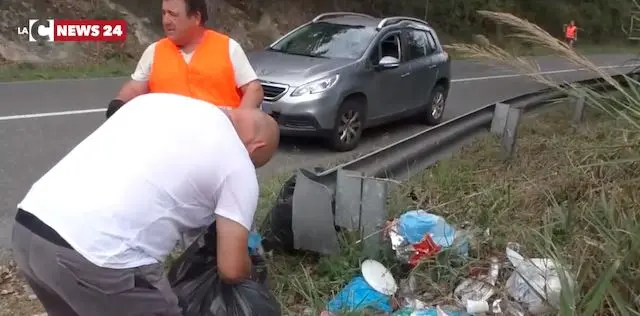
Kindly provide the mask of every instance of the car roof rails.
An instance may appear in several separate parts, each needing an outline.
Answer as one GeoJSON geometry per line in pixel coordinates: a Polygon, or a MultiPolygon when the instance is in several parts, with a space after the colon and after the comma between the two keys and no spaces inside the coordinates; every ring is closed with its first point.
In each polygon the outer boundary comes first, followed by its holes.
{"type": "Polygon", "coordinates": [[[313,22],[317,22],[325,18],[331,17],[344,16],[354,16],[368,18],[374,19],[374,17],[366,14],[351,12],[330,12],[328,13],[324,13],[317,16],[311,21],[313,22]]]}
{"type": "Polygon", "coordinates": [[[418,23],[428,27],[430,27],[430,25],[426,22],[422,20],[416,18],[410,17],[400,16],[396,16],[394,17],[390,17],[382,19],[377,26],[377,30],[379,30],[388,25],[397,23],[405,21],[409,21],[418,23]]]}

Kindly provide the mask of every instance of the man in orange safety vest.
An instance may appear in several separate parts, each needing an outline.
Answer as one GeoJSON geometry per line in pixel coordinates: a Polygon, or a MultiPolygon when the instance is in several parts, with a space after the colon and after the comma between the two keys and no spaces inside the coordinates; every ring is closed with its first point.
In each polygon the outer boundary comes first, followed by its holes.
{"type": "Polygon", "coordinates": [[[578,29],[576,25],[575,26],[575,21],[571,20],[569,24],[564,27],[565,40],[567,44],[571,47],[573,47],[574,43],[577,39],[577,31],[578,29]]]}
{"type": "Polygon", "coordinates": [[[263,99],[263,89],[241,46],[234,40],[225,35],[206,28],[205,23],[208,18],[206,0],[162,0],[162,20],[166,37],[152,44],[144,51],[130,80],[123,85],[116,98],[110,102],[106,113],[107,119],[129,100],[146,93],[171,93],[190,97],[208,102],[213,105],[230,109],[239,108],[259,108],[263,99]]]}

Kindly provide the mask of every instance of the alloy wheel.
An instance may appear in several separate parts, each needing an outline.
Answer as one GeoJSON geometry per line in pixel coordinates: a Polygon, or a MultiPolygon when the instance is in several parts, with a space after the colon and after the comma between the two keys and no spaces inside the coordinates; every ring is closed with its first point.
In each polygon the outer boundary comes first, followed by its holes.
{"type": "Polygon", "coordinates": [[[444,100],[444,96],[442,92],[436,92],[432,101],[432,110],[431,114],[433,118],[437,120],[438,119],[442,116],[444,109],[445,104],[444,100]]]}
{"type": "Polygon", "coordinates": [[[356,139],[360,131],[362,125],[360,120],[360,116],[358,112],[353,110],[346,111],[341,117],[338,134],[340,141],[345,144],[349,144],[356,139]]]}

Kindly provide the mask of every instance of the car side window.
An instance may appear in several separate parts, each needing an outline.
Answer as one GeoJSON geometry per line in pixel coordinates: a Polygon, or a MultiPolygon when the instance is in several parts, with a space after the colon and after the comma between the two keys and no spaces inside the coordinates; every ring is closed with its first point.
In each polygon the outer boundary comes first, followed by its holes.
{"type": "Polygon", "coordinates": [[[369,58],[372,65],[377,65],[382,57],[392,57],[397,58],[399,62],[402,60],[402,56],[401,43],[400,33],[393,33],[385,36],[379,43],[369,58]]]}
{"type": "Polygon", "coordinates": [[[407,31],[407,45],[409,52],[409,60],[417,59],[431,55],[435,50],[435,42],[431,36],[428,32],[421,30],[411,29],[407,31]]]}
{"type": "Polygon", "coordinates": [[[437,43],[432,33],[431,32],[427,32],[427,37],[430,49],[427,54],[431,54],[437,51],[437,43]]]}

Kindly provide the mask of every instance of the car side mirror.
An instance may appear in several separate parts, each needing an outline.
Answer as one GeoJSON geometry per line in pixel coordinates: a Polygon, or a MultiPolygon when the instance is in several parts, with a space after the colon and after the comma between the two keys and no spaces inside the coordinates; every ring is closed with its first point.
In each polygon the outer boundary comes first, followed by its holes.
{"type": "Polygon", "coordinates": [[[389,56],[384,56],[386,57],[381,58],[378,64],[378,69],[388,69],[395,68],[399,66],[399,61],[397,58],[389,56]]]}

